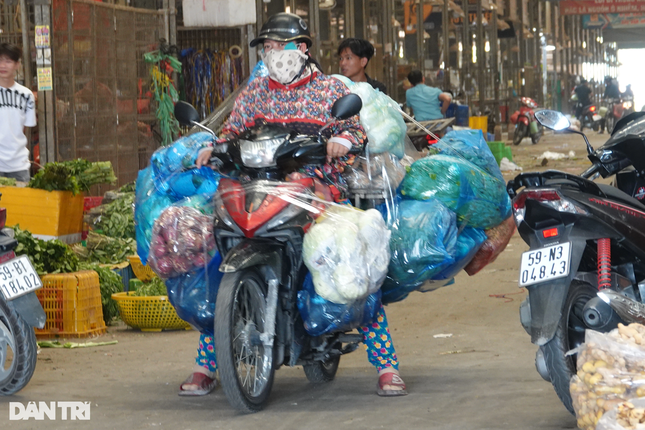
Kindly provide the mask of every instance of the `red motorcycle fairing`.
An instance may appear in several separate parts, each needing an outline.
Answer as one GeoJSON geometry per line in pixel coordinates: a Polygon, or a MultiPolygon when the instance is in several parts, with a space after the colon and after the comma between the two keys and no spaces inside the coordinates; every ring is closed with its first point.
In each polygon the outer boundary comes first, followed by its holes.
{"type": "Polygon", "coordinates": [[[621,118],[623,115],[624,108],[622,103],[615,103],[613,106],[613,113],[616,119],[617,118],[621,118]]]}
{"type": "MultiPolygon", "coordinates": [[[[257,191],[257,188],[262,186],[255,182],[248,184],[248,188],[238,181],[227,178],[221,178],[218,193],[228,213],[247,238],[253,238],[256,231],[290,205],[302,199],[296,195],[308,193],[313,196],[316,185],[313,178],[305,178],[279,183],[268,190],[260,204],[255,207],[252,201],[247,208],[247,192],[257,191]]],[[[302,226],[305,230],[310,226],[302,226]]]]}
{"type": "Polygon", "coordinates": [[[529,126],[530,120],[529,122],[529,118],[525,115],[522,115],[518,118],[518,122],[520,122],[527,126],[529,126]]]}

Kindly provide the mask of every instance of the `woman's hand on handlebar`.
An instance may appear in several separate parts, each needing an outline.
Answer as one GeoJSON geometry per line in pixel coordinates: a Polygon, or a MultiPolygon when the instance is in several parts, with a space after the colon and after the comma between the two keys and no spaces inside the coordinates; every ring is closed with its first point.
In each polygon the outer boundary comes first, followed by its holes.
{"type": "Polygon", "coordinates": [[[205,165],[208,165],[212,154],[212,147],[208,147],[201,149],[199,152],[195,163],[197,168],[200,168],[205,165]]]}
{"type": "Polygon", "coordinates": [[[333,158],[337,158],[341,157],[345,155],[349,152],[349,148],[337,142],[329,141],[327,144],[327,160],[328,164],[333,158]]]}

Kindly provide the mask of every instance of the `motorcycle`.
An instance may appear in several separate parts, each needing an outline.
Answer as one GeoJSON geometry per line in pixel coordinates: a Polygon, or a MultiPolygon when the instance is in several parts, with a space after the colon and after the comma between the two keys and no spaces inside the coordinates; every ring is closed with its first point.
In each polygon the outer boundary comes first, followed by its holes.
{"type": "Polygon", "coordinates": [[[0,207],[0,368],[0,395],[12,395],[19,391],[27,385],[34,373],[37,359],[37,346],[35,334],[33,327],[43,328],[46,320],[46,315],[35,293],[36,290],[42,287],[42,282],[26,255],[16,257],[14,251],[18,243],[13,237],[13,230],[4,228],[6,217],[6,209],[0,207]]]}
{"type": "MultiPolygon", "coordinates": [[[[520,322],[538,348],[535,362],[538,373],[553,386],[564,406],[573,413],[569,382],[576,373],[576,354],[570,352],[585,342],[585,329],[607,332],[616,327],[618,323],[645,322],[645,191],[645,113],[635,113],[618,121],[607,143],[597,150],[593,149],[582,132],[568,130],[584,137],[591,166],[579,175],[556,171],[522,173],[507,183],[507,190],[513,201],[513,213],[519,233],[531,249],[521,255],[519,285],[528,290],[528,298],[520,305],[520,322]],[[615,176],[615,186],[593,182],[598,175],[604,178],[615,176]]],[[[568,129],[571,123],[560,113],[546,110],[536,113],[536,117],[544,126],[558,131],[568,129]]]]}
{"type": "Polygon", "coordinates": [[[515,124],[515,128],[513,136],[513,145],[519,145],[523,138],[530,136],[533,144],[537,144],[544,133],[542,127],[535,119],[535,114],[534,110],[538,107],[537,103],[532,99],[528,97],[521,97],[520,100],[522,104],[518,111],[514,112],[510,117],[511,123],[515,124]]]}
{"type": "MultiPolygon", "coordinates": [[[[326,146],[321,134],[332,122],[321,129],[318,136],[303,136],[278,125],[265,125],[247,130],[236,139],[220,146],[223,151],[212,154],[211,164],[237,178],[222,177],[215,199],[214,234],[218,249],[223,258],[220,269],[224,274],[218,289],[215,312],[215,346],[221,385],[230,404],[237,410],[248,413],[260,411],[267,402],[273,383],[275,370],[282,365],[302,365],[306,376],[310,382],[326,382],[334,379],[341,356],[356,350],[363,337],[359,333],[336,332],[312,338],[306,332],[296,302],[307,271],[302,259],[303,235],[313,223],[316,203],[314,193],[321,184],[308,177],[282,182],[287,175],[306,165],[323,165],[326,159],[326,146]]],[[[335,101],[331,113],[337,122],[358,114],[362,105],[361,98],[351,93],[335,101]]],[[[201,126],[198,113],[191,105],[181,102],[175,106],[175,115],[181,124],[201,126]]]]}
{"type": "MultiPolygon", "coordinates": [[[[622,99],[618,98],[608,100],[607,114],[604,117],[605,121],[605,125],[607,132],[611,134],[617,121],[623,118],[625,110],[624,103],[622,99]]],[[[633,103],[630,104],[633,105],[633,103]]]]}
{"type": "Polygon", "coordinates": [[[633,97],[628,95],[624,95],[622,99],[623,101],[622,105],[623,109],[623,117],[635,112],[635,108],[633,100],[633,97]]]}

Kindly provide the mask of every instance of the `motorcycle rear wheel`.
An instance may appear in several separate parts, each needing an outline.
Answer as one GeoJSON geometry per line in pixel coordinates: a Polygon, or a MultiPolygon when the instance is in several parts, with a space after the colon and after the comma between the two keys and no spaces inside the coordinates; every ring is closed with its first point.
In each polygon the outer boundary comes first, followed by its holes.
{"type": "Polygon", "coordinates": [[[552,384],[558,396],[567,410],[573,414],[574,412],[569,386],[571,377],[575,375],[577,371],[576,361],[577,354],[566,356],[567,352],[581,345],[584,341],[586,325],[583,318],[583,309],[587,302],[596,296],[597,289],[589,284],[574,280],[571,284],[565,302],[559,324],[553,339],[541,347],[552,384]]]}
{"type": "Polygon", "coordinates": [[[543,135],[543,130],[541,126],[539,124],[538,128],[538,132],[532,135],[531,138],[532,144],[536,144],[539,143],[540,140],[543,135]]]}
{"type": "Polygon", "coordinates": [[[273,384],[275,370],[273,364],[273,347],[265,347],[259,337],[264,331],[267,286],[265,280],[253,269],[234,273],[227,273],[222,277],[216,301],[214,338],[220,381],[226,397],[233,408],[246,413],[258,412],[265,406],[273,384]]]}
{"type": "Polygon", "coordinates": [[[513,137],[513,144],[515,145],[519,145],[524,137],[527,135],[528,127],[528,126],[521,122],[518,122],[516,125],[513,137]]]}
{"type": "Polygon", "coordinates": [[[20,317],[4,300],[0,298],[0,395],[11,395],[19,391],[27,385],[33,375],[36,366],[37,356],[37,347],[34,329],[26,324],[20,317]]]}
{"type": "Polygon", "coordinates": [[[309,364],[305,364],[303,367],[305,374],[308,380],[313,383],[331,382],[335,377],[339,366],[340,356],[335,356],[324,362],[317,362],[309,364]]]}

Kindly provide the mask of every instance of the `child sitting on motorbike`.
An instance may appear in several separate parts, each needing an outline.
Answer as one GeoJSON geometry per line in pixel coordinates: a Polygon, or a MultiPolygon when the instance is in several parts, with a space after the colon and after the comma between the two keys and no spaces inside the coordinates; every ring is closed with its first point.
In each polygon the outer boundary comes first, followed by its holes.
{"type": "MultiPolygon", "coordinates": [[[[317,134],[320,128],[331,121],[331,107],[336,100],[350,91],[343,83],[322,73],[317,63],[310,57],[308,49],[313,44],[306,22],[295,14],[280,13],[270,17],[263,26],[258,37],[250,43],[251,47],[260,44],[262,57],[270,76],[253,80],[237,99],[232,112],[224,127],[221,142],[261,122],[284,124],[302,134],[317,134]]],[[[398,372],[398,362],[389,331],[385,312],[381,306],[373,323],[359,329],[363,336],[369,360],[376,368],[379,374],[377,393],[382,396],[394,396],[407,394],[405,385],[398,372]]],[[[306,173],[318,177],[342,193],[346,187],[341,175],[343,158],[352,147],[363,147],[366,134],[355,117],[338,123],[326,130],[327,144],[327,164],[306,173]]],[[[201,335],[194,373],[182,384],[180,393],[197,395],[209,393],[215,386],[215,372],[217,368],[213,336],[201,335]]],[[[197,160],[197,167],[208,164],[213,148],[205,148],[200,153],[197,160]]]]}

